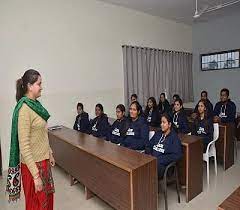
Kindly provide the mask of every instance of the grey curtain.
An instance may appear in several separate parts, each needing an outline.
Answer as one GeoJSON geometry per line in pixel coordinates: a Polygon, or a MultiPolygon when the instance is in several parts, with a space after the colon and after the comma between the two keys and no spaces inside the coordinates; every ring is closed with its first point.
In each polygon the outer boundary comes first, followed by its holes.
{"type": "Polygon", "coordinates": [[[128,108],[131,94],[136,93],[139,97],[138,99],[141,104],[145,106],[149,97],[154,96],[158,101],[161,92],[165,92],[168,98],[170,98],[176,93],[180,95],[184,102],[189,102],[193,101],[193,88],[192,65],[192,54],[184,52],[177,52],[157,49],[127,46],[123,46],[123,55],[124,77],[124,87],[125,103],[128,108]]]}

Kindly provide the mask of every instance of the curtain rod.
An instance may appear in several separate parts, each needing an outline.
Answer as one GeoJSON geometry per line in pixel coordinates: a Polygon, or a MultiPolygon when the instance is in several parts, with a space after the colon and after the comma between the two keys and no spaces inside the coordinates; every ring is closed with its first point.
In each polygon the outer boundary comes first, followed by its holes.
{"type": "Polygon", "coordinates": [[[146,47],[132,46],[126,45],[122,45],[122,48],[125,47],[131,48],[129,47],[134,48],[147,49],[154,50],[163,51],[167,52],[180,53],[193,54],[189,52],[179,51],[169,50],[161,49],[146,47]]]}

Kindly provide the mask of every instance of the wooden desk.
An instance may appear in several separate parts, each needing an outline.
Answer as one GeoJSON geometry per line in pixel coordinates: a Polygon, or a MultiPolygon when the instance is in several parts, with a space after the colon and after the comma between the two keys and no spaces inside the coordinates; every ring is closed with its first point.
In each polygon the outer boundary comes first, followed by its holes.
{"type": "Polygon", "coordinates": [[[240,210],[240,187],[232,193],[220,206],[219,204],[218,210],[240,210]]]}
{"type": "Polygon", "coordinates": [[[86,190],[86,198],[90,198],[94,193],[114,208],[121,210],[157,210],[158,193],[157,186],[157,163],[156,158],[124,148],[98,138],[63,127],[61,130],[49,131],[49,139],[55,158],[57,164],[61,167],[69,174],[74,177],[84,185],[86,190]]]}
{"type": "MultiPolygon", "coordinates": [[[[179,176],[180,184],[186,187],[186,202],[189,202],[203,191],[203,146],[201,138],[196,136],[191,136],[184,134],[179,134],[179,137],[182,143],[183,149],[183,157],[179,164],[178,163],[179,172],[179,176]]],[[[161,128],[155,128],[151,127],[150,130],[158,131],[161,128]]]]}
{"type": "MultiPolygon", "coordinates": [[[[236,136],[238,141],[240,141],[240,127],[238,128],[236,128],[236,136]]],[[[237,116],[236,123],[236,127],[240,122],[240,113],[238,113],[237,116]]]]}
{"type": "Polygon", "coordinates": [[[217,157],[218,161],[222,162],[224,170],[226,170],[231,167],[234,163],[234,140],[235,124],[233,123],[224,123],[226,124],[220,123],[219,126],[219,138],[217,142],[216,143],[217,157]]]}

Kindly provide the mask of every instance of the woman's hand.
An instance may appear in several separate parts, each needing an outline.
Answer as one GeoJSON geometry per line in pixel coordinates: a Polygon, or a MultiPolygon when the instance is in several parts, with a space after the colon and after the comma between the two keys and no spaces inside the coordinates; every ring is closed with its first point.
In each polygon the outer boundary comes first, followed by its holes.
{"type": "Polygon", "coordinates": [[[43,183],[39,175],[37,178],[34,178],[35,192],[35,193],[39,192],[43,190],[43,183]]]}
{"type": "Polygon", "coordinates": [[[52,153],[50,153],[50,155],[49,160],[52,167],[56,166],[55,165],[55,160],[52,153]]]}

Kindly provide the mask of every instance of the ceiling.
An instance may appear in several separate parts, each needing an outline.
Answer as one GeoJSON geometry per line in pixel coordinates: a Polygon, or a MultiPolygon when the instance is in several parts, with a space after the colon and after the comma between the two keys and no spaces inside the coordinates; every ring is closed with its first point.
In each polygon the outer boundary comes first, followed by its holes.
{"type": "MultiPolygon", "coordinates": [[[[240,12],[240,3],[235,4],[225,8],[202,15],[199,19],[193,21],[193,17],[195,10],[195,0],[99,0],[105,2],[114,4],[140,11],[147,13],[151,15],[158,16],[164,18],[173,20],[178,22],[182,22],[191,25],[196,21],[208,21],[208,20],[231,14],[236,12],[240,12]]],[[[206,5],[211,6],[218,5],[216,4],[232,1],[234,0],[198,0],[199,8],[205,7],[206,5]]]]}

